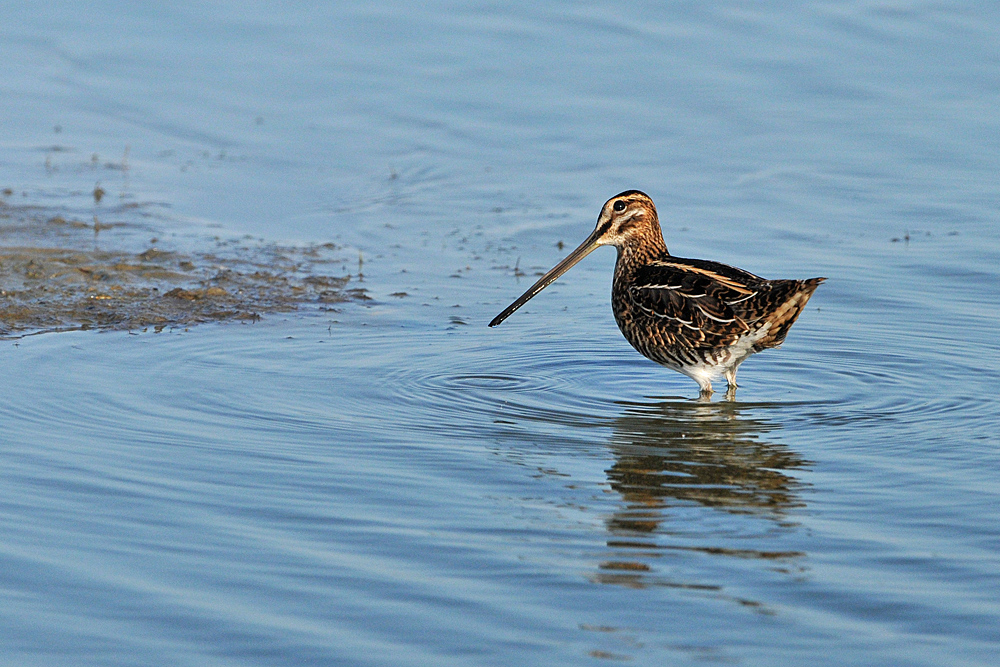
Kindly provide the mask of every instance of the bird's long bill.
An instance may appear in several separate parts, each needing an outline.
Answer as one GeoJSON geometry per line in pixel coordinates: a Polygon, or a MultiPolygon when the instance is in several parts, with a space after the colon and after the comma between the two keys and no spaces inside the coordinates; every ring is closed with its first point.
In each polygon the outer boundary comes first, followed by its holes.
{"type": "Polygon", "coordinates": [[[553,282],[598,247],[597,239],[600,237],[596,231],[576,249],[543,276],[522,295],[512,303],[490,322],[488,326],[493,327],[498,325],[543,289],[553,282]]]}

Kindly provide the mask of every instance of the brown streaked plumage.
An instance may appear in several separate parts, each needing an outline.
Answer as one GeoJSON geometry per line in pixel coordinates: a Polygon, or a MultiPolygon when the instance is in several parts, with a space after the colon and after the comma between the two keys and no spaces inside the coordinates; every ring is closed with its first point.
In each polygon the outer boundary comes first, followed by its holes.
{"type": "Polygon", "coordinates": [[[736,369],[751,354],[780,345],[814,291],[825,278],[802,280],[767,280],[743,270],[713,261],[680,258],[670,255],[665,245],[653,201],[641,191],[629,190],[606,201],[592,235],[495,318],[489,326],[496,326],[600,245],[614,245],[618,252],[612,288],[612,307],[617,324],[628,342],[647,358],[692,377],[705,395],[712,393],[711,379],[725,375],[730,393],[736,389],[736,369]]]}

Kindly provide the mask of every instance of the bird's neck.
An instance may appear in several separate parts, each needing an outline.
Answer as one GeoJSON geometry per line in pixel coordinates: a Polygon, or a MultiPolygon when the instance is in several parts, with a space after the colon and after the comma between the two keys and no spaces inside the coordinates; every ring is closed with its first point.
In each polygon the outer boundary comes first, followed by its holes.
{"type": "Polygon", "coordinates": [[[659,259],[669,256],[669,252],[661,236],[643,239],[641,243],[626,243],[619,247],[614,277],[618,278],[632,273],[642,266],[659,259]]]}

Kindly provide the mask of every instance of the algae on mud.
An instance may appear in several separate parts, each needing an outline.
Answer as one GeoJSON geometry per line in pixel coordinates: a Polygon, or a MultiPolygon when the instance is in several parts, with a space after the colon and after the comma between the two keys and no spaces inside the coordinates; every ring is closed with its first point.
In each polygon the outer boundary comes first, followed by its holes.
{"type": "MultiPolygon", "coordinates": [[[[165,249],[156,237],[157,230],[146,221],[103,223],[95,216],[92,224],[50,208],[10,205],[0,199],[0,337],[16,337],[39,332],[81,329],[137,330],[152,327],[156,332],[168,327],[231,320],[255,320],[268,313],[292,311],[308,303],[327,310],[331,303],[368,299],[363,287],[350,288],[351,275],[328,275],[331,268],[344,266],[344,258],[333,244],[286,246],[256,241],[228,241],[204,238],[194,250],[165,249]]],[[[141,211],[141,205],[129,204],[116,211],[122,218],[141,211]]]]}

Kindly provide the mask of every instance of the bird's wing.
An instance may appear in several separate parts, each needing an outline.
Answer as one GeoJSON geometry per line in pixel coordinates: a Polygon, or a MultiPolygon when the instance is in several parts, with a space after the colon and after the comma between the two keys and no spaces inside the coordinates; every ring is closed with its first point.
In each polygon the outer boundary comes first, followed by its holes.
{"type": "Polygon", "coordinates": [[[632,284],[628,287],[628,297],[634,307],[655,319],[659,325],[693,347],[719,347],[732,344],[742,335],[750,331],[750,324],[744,316],[745,309],[742,305],[752,301],[767,284],[764,279],[736,268],[714,262],[671,257],[645,265],[639,269],[632,284]]]}

